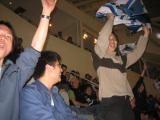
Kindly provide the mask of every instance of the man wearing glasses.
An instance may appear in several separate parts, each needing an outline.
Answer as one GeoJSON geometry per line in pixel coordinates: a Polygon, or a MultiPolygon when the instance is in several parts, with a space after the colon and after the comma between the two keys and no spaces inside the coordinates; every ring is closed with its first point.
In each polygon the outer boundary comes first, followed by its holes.
{"type": "Polygon", "coordinates": [[[30,85],[26,86],[23,90],[21,95],[21,99],[20,118],[22,120],[83,120],[79,118],[78,118],[74,111],[74,114],[69,107],[64,101],[58,92],[58,88],[55,86],[61,79],[61,75],[62,71],[60,61],[61,59],[59,55],[55,52],[47,51],[42,52],[42,53],[40,58],[35,69],[35,72],[33,76],[36,81],[30,85]]]}

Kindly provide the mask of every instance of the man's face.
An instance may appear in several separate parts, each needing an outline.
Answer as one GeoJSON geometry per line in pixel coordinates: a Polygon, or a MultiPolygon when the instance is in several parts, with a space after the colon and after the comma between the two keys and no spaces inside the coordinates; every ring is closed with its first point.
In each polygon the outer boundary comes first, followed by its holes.
{"type": "Polygon", "coordinates": [[[111,35],[109,37],[109,41],[108,50],[112,52],[114,52],[117,47],[117,41],[115,35],[111,33],[111,35]]]}
{"type": "Polygon", "coordinates": [[[52,73],[54,81],[59,82],[61,79],[61,75],[62,71],[61,64],[57,61],[56,61],[53,66],[52,73]]]}
{"type": "Polygon", "coordinates": [[[13,37],[11,31],[8,27],[4,25],[0,25],[0,60],[4,59],[7,55],[11,52],[12,48],[13,37]]]}

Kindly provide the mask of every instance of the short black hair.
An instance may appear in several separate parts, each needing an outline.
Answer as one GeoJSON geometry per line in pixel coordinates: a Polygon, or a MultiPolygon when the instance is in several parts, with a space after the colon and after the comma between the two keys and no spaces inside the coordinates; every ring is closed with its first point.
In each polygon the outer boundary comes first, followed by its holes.
{"type": "Polygon", "coordinates": [[[67,70],[67,65],[63,64],[61,66],[62,68],[66,68],[67,70]]]}
{"type": "Polygon", "coordinates": [[[44,51],[41,53],[41,57],[40,57],[36,66],[35,71],[33,75],[34,79],[38,79],[42,76],[43,76],[45,70],[45,66],[46,64],[53,65],[54,65],[54,63],[58,61],[59,63],[61,60],[61,58],[59,54],[55,52],[51,51],[44,51]]]}

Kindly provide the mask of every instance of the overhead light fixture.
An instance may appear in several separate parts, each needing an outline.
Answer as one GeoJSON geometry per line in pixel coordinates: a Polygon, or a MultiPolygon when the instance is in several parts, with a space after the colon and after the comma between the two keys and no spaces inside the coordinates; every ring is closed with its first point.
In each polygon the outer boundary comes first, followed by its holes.
{"type": "Polygon", "coordinates": [[[12,5],[13,4],[12,1],[9,1],[9,5],[12,5]]]}
{"type": "Polygon", "coordinates": [[[156,33],[156,36],[159,40],[160,38],[160,33],[156,33]]]}
{"type": "Polygon", "coordinates": [[[86,33],[83,34],[83,39],[86,40],[84,39],[88,38],[88,34],[86,33]]]}
{"type": "Polygon", "coordinates": [[[97,39],[95,38],[94,40],[94,44],[96,44],[97,43],[97,39]]]}
{"type": "Polygon", "coordinates": [[[52,24],[50,22],[49,27],[52,27],[52,24]]]}

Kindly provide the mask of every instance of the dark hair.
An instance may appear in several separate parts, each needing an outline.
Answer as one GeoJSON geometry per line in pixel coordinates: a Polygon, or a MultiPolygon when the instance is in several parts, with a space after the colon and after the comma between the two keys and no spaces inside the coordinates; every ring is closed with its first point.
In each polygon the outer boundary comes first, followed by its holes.
{"type": "Polygon", "coordinates": [[[67,70],[67,65],[63,64],[61,66],[62,68],[66,68],[67,70]]]}
{"type": "Polygon", "coordinates": [[[40,57],[36,66],[35,71],[33,75],[34,78],[37,79],[41,77],[44,73],[45,69],[45,65],[47,64],[52,65],[56,64],[54,63],[58,61],[60,62],[61,60],[61,58],[59,54],[55,52],[51,51],[44,51],[41,53],[41,57],[40,57]]]}
{"type": "Polygon", "coordinates": [[[13,63],[16,63],[17,58],[20,56],[21,52],[25,51],[24,50],[23,45],[22,44],[23,40],[24,39],[20,38],[17,37],[15,41],[15,46],[16,46],[12,51],[7,57],[6,59],[10,59],[13,63]]]}

